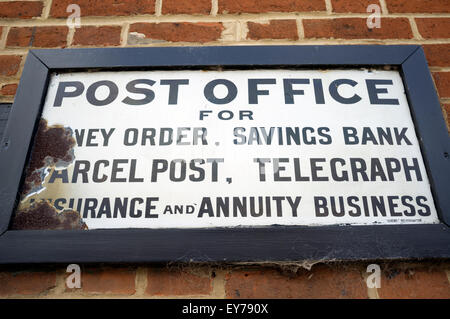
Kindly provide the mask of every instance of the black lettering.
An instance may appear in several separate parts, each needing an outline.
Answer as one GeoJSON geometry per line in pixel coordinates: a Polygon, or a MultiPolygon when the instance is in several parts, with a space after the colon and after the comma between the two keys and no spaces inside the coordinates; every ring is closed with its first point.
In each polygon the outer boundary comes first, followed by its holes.
{"type": "Polygon", "coordinates": [[[89,86],[86,92],[86,97],[89,103],[96,106],[103,106],[109,104],[115,100],[117,98],[118,94],[118,89],[117,85],[113,82],[111,81],[106,80],[102,81],[98,81],[89,86]],[[104,86],[105,86],[109,88],[109,93],[107,97],[105,99],[101,100],[97,99],[95,95],[95,93],[99,87],[104,86]]]}
{"type": "Polygon", "coordinates": [[[135,79],[137,80],[130,81],[126,86],[127,91],[131,93],[140,94],[144,95],[145,96],[141,99],[134,99],[127,96],[127,97],[122,100],[123,103],[130,105],[143,105],[152,102],[155,96],[154,92],[150,89],[146,88],[142,88],[136,87],[136,85],[141,84],[145,84],[151,86],[155,83],[155,81],[147,79],[135,79]]]}
{"type": "Polygon", "coordinates": [[[59,82],[57,91],[54,102],[54,107],[59,107],[63,104],[62,103],[63,98],[80,96],[84,90],[84,86],[82,82],[76,81],[66,81],[64,82],[59,82]],[[70,87],[74,88],[74,90],[67,92],[65,88],[69,88],[70,87]]]}

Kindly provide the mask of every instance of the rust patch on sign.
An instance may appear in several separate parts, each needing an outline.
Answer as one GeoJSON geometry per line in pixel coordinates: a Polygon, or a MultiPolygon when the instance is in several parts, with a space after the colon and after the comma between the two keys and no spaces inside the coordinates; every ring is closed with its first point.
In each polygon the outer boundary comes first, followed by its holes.
{"type": "Polygon", "coordinates": [[[17,211],[12,222],[11,229],[16,230],[42,230],[46,229],[59,230],[83,230],[88,229],[87,225],[81,219],[79,212],[72,210],[64,210],[60,213],[47,201],[42,201],[37,203],[26,209],[17,211]]]}
{"type": "Polygon", "coordinates": [[[48,126],[46,119],[41,119],[38,127],[29,163],[26,171],[26,175],[22,191],[22,197],[25,197],[31,193],[38,191],[42,186],[43,181],[45,177],[45,169],[49,166],[60,164],[68,163],[74,160],[73,149],[75,142],[71,130],[60,125],[48,126]]]}
{"type": "Polygon", "coordinates": [[[36,200],[33,196],[43,191],[48,192],[48,186],[44,185],[46,178],[51,171],[57,167],[68,167],[75,158],[73,149],[76,142],[73,136],[73,132],[70,128],[59,125],[48,126],[47,120],[41,119],[36,133],[30,157],[25,173],[26,173],[21,192],[21,201],[14,215],[11,226],[12,230],[41,230],[45,229],[60,230],[80,230],[89,229],[83,221],[79,212],[72,209],[61,210],[54,207],[50,200],[44,199],[36,200]]]}

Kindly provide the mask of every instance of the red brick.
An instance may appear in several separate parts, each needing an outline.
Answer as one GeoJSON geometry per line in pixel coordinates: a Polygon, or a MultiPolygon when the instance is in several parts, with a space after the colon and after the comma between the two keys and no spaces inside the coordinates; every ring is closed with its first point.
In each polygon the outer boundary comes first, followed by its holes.
{"type": "Polygon", "coordinates": [[[450,13],[450,5],[448,0],[386,0],[386,2],[389,13],[450,13]]]}
{"type": "Polygon", "coordinates": [[[17,295],[37,295],[43,293],[52,288],[56,286],[56,272],[21,272],[17,273],[9,272],[2,272],[0,275],[0,296],[17,295]]]}
{"type": "Polygon", "coordinates": [[[297,25],[295,20],[271,20],[268,24],[249,22],[247,24],[249,30],[247,36],[250,39],[258,40],[259,39],[290,39],[294,40],[298,39],[297,25]]]}
{"type": "Polygon", "coordinates": [[[14,96],[16,92],[18,86],[19,85],[15,83],[13,84],[6,84],[1,87],[0,93],[5,96],[14,96]]]}
{"type": "Polygon", "coordinates": [[[35,17],[40,17],[42,12],[43,6],[43,1],[12,1],[10,2],[0,2],[0,18],[12,18],[29,19],[35,17]]]}
{"type": "Polygon", "coordinates": [[[275,12],[297,12],[320,11],[326,11],[325,0],[276,0],[278,1],[269,0],[219,0],[219,13],[252,13],[275,12]]]}
{"type": "Polygon", "coordinates": [[[450,72],[435,72],[437,73],[433,73],[433,75],[435,82],[440,98],[450,98],[450,72]]]}
{"type": "Polygon", "coordinates": [[[0,55],[0,76],[10,76],[14,75],[18,72],[22,58],[21,56],[11,55],[0,55]]]}
{"type": "Polygon", "coordinates": [[[388,271],[384,271],[381,280],[381,288],[378,289],[378,293],[381,298],[397,299],[412,298],[410,299],[423,298],[429,299],[438,298],[446,299],[450,298],[450,285],[444,270],[434,270],[427,267],[427,269],[424,268],[420,269],[399,270],[391,269],[388,271]]]}
{"type": "Polygon", "coordinates": [[[31,42],[33,31],[36,28],[30,27],[12,27],[9,31],[6,46],[9,47],[26,47],[31,45],[31,42]]]}
{"type": "Polygon", "coordinates": [[[67,37],[68,31],[68,27],[64,26],[46,26],[42,27],[15,27],[11,28],[8,34],[7,43],[7,47],[62,47],[66,46],[67,37]]]}
{"type": "Polygon", "coordinates": [[[201,43],[214,41],[220,38],[223,27],[221,23],[138,23],[130,25],[130,32],[136,32],[145,35],[145,39],[142,40],[160,40],[176,42],[201,42],[201,43]]]}
{"type": "Polygon", "coordinates": [[[209,14],[211,10],[211,0],[199,0],[191,1],[169,0],[164,0],[162,3],[162,14],[209,14]]]}
{"type": "Polygon", "coordinates": [[[122,295],[130,295],[135,293],[135,278],[136,272],[134,269],[126,268],[92,268],[94,269],[81,270],[81,287],[84,292],[93,293],[119,294],[122,295]]]}
{"type": "Polygon", "coordinates": [[[429,45],[423,45],[423,48],[429,65],[431,66],[435,66],[446,67],[450,66],[450,44],[431,44],[429,45]]]}
{"type": "Polygon", "coordinates": [[[404,18],[385,18],[381,19],[381,28],[367,28],[367,19],[355,18],[340,18],[336,19],[307,19],[303,20],[304,30],[306,38],[330,38],[353,39],[408,39],[413,37],[410,25],[408,19],[404,18]]]}
{"type": "Polygon", "coordinates": [[[447,116],[450,116],[450,103],[444,103],[443,106],[444,104],[444,108],[447,113],[447,116]]]}
{"type": "Polygon", "coordinates": [[[73,45],[96,45],[115,46],[120,45],[121,27],[119,26],[102,26],[98,27],[94,26],[87,26],[76,29],[73,40],[73,45]]]}
{"type": "Polygon", "coordinates": [[[322,265],[315,265],[311,271],[301,270],[298,274],[289,276],[282,274],[276,270],[269,269],[247,270],[236,270],[227,275],[225,288],[227,298],[332,298],[367,298],[367,289],[361,274],[361,270],[357,268],[332,268],[322,265]]]}
{"type": "Polygon", "coordinates": [[[379,1],[373,0],[332,0],[332,6],[333,12],[342,13],[367,13],[367,7],[372,4],[380,5],[379,1]]]}
{"type": "Polygon", "coordinates": [[[153,268],[148,270],[148,278],[146,293],[153,296],[172,296],[195,295],[209,295],[212,291],[212,279],[206,271],[203,273],[196,271],[199,273],[193,273],[188,270],[173,269],[173,270],[158,268],[153,268]]]}
{"type": "MultiPolygon", "coordinates": [[[[450,18],[416,18],[416,22],[419,31],[423,38],[450,38],[450,18]]],[[[450,1],[449,4],[450,7],[450,1]]]]}
{"type": "Polygon", "coordinates": [[[69,4],[76,4],[80,6],[81,12],[81,17],[92,16],[124,16],[148,14],[154,14],[155,10],[155,0],[120,0],[122,1],[114,0],[53,0],[50,15],[52,17],[68,17],[71,13],[67,13],[66,9],[69,4]]]}

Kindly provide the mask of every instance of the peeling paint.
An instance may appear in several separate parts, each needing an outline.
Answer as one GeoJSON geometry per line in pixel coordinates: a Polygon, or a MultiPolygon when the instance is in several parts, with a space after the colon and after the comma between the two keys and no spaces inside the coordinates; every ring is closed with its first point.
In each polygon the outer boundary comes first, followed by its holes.
{"type": "MultiPolygon", "coordinates": [[[[49,194],[48,187],[45,182],[52,170],[69,167],[75,158],[74,151],[75,141],[72,130],[70,128],[59,125],[48,126],[48,122],[44,119],[41,119],[38,126],[29,162],[26,170],[26,174],[21,193],[21,201],[13,217],[11,228],[15,230],[60,229],[87,229],[86,224],[82,220],[79,212],[71,209],[66,209],[59,211],[53,206],[50,200],[46,199],[49,194]],[[38,199],[33,196],[47,191],[44,195],[45,197],[38,199]]],[[[50,191],[54,192],[53,188],[60,185],[52,185],[50,191]]]]}
{"type": "Polygon", "coordinates": [[[128,38],[127,42],[129,45],[144,44],[163,43],[167,42],[168,41],[156,39],[146,38],[145,34],[137,32],[130,32],[128,36],[128,38]]]}
{"type": "Polygon", "coordinates": [[[237,39],[237,30],[238,28],[236,23],[232,22],[226,22],[224,23],[223,24],[224,28],[222,31],[221,36],[219,40],[224,41],[236,41],[237,39]]]}
{"type": "Polygon", "coordinates": [[[137,32],[131,32],[130,31],[129,36],[131,36],[136,39],[143,39],[145,38],[145,34],[137,32]]]}
{"type": "Polygon", "coordinates": [[[12,222],[11,229],[16,230],[41,230],[45,229],[62,230],[83,230],[87,229],[87,225],[83,221],[80,216],[79,212],[72,210],[64,210],[58,214],[57,210],[47,201],[42,201],[35,204],[26,209],[17,211],[12,222]]]}
{"type": "Polygon", "coordinates": [[[53,166],[60,167],[65,167],[71,163],[74,159],[73,148],[75,145],[75,140],[71,129],[58,125],[48,126],[46,119],[41,119],[38,128],[28,166],[26,170],[26,175],[21,194],[23,199],[24,198],[43,190],[43,182],[50,171],[49,167],[53,166]]]}

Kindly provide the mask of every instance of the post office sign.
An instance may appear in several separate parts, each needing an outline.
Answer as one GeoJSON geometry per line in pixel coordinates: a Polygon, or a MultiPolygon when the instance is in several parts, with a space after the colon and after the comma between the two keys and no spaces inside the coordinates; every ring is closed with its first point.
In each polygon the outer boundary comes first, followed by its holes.
{"type": "Polygon", "coordinates": [[[2,142],[0,154],[0,262],[115,262],[343,260],[450,257],[450,200],[449,137],[422,48],[418,46],[272,46],[30,50],[2,142]]]}
{"type": "Polygon", "coordinates": [[[399,72],[374,69],[320,70],[245,70],[209,71],[202,70],[172,71],[73,72],[52,75],[49,85],[20,204],[13,223],[13,229],[82,227],[86,229],[117,228],[187,228],[286,225],[349,225],[438,223],[438,218],[428,178],[401,77],[399,72]],[[67,223],[65,215],[78,216],[79,222],[67,223]]]}

